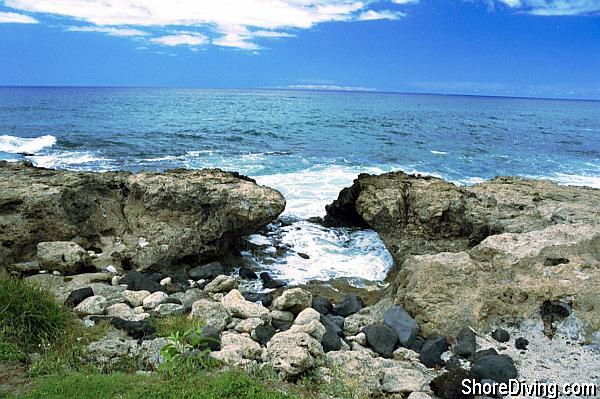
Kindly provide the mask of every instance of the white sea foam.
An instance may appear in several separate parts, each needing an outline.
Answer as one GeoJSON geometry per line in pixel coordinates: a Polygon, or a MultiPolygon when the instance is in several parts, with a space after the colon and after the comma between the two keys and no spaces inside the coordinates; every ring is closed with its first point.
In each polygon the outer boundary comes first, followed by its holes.
{"type": "Polygon", "coordinates": [[[545,179],[549,179],[555,181],[560,184],[567,185],[582,186],[586,186],[596,188],[600,188],[600,176],[576,175],[572,174],[557,173],[553,175],[548,177],[542,177],[545,179]]]}
{"type": "Polygon", "coordinates": [[[432,150],[431,149],[430,153],[436,155],[447,155],[447,152],[432,150]]]}
{"type": "MultiPolygon", "coordinates": [[[[29,157],[29,158],[36,166],[50,168],[81,169],[77,166],[88,165],[93,163],[95,164],[93,170],[98,171],[103,171],[108,169],[105,164],[106,163],[110,162],[110,159],[99,157],[89,152],[65,151],[58,152],[44,155],[37,155],[29,157]]],[[[89,167],[84,169],[90,169],[89,167]]]]}
{"type": "Polygon", "coordinates": [[[342,188],[350,186],[360,173],[380,174],[389,171],[378,167],[355,167],[334,165],[316,166],[302,171],[291,173],[281,173],[255,177],[258,183],[277,189],[285,196],[287,203],[285,215],[294,216],[300,218],[305,218],[325,215],[325,205],[329,204],[338,197],[339,193],[342,188]]]}
{"type": "Polygon", "coordinates": [[[262,249],[262,255],[273,253],[274,245],[291,249],[283,259],[273,259],[263,264],[260,256],[254,257],[257,269],[266,270],[274,276],[295,284],[302,283],[312,280],[327,280],[337,277],[355,277],[375,281],[383,280],[392,265],[392,258],[377,234],[371,230],[354,230],[342,228],[327,228],[308,222],[305,218],[325,215],[325,206],[335,200],[342,188],[350,186],[359,173],[368,173],[379,174],[387,171],[376,167],[365,168],[332,165],[328,166],[316,166],[296,173],[283,173],[257,177],[257,182],[277,189],[286,197],[287,205],[284,216],[297,219],[289,225],[282,227],[280,235],[263,235],[255,234],[247,238],[251,243],[267,247],[262,249]],[[308,258],[298,255],[298,253],[307,254],[308,258]]]}
{"type": "Polygon", "coordinates": [[[53,146],[56,142],[56,138],[54,136],[48,135],[32,138],[25,138],[7,135],[2,135],[0,138],[0,152],[13,153],[21,153],[34,154],[39,152],[45,148],[53,146]]]}

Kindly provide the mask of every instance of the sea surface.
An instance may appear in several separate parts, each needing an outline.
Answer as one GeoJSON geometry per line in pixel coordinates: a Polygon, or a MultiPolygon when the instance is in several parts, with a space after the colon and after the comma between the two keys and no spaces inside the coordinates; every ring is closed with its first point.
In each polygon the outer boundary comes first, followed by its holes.
{"type": "Polygon", "coordinates": [[[63,169],[99,171],[116,170],[163,170],[176,167],[193,168],[216,167],[242,173],[279,190],[285,195],[288,205],[282,218],[288,223],[271,225],[268,233],[248,236],[252,249],[244,252],[245,260],[258,268],[295,283],[316,279],[346,277],[378,281],[384,278],[393,261],[375,232],[324,228],[307,221],[308,217],[325,215],[324,207],[361,172],[376,173],[397,170],[435,175],[462,184],[472,184],[501,175],[516,175],[554,180],[562,184],[586,185],[600,188],[600,102],[384,93],[168,89],[149,88],[0,88],[0,159],[12,160],[27,159],[39,166],[63,169]]]}

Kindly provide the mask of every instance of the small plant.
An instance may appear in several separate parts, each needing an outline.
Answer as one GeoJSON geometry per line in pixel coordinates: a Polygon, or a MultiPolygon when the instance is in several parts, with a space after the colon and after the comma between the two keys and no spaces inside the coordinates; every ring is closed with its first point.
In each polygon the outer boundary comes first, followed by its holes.
{"type": "Polygon", "coordinates": [[[215,339],[202,336],[202,327],[198,327],[186,330],[182,333],[178,330],[167,338],[170,342],[161,348],[160,353],[164,360],[160,367],[162,371],[171,372],[175,371],[176,367],[186,365],[199,365],[204,368],[209,368],[211,364],[209,355],[210,351],[210,343],[215,339]]]}

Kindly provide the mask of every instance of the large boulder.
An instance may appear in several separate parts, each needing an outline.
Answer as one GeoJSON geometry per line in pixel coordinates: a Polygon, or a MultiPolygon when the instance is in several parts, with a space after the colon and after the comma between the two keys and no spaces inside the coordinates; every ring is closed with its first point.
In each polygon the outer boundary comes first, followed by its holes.
{"type": "Polygon", "coordinates": [[[542,303],[561,300],[573,305],[573,314],[582,320],[588,332],[600,330],[600,307],[593,305],[600,302],[600,293],[596,288],[600,281],[600,193],[597,189],[561,186],[551,182],[509,177],[501,177],[469,187],[460,187],[438,178],[394,172],[376,176],[361,174],[351,187],[342,190],[337,200],[327,207],[325,224],[370,227],[378,232],[394,259],[394,266],[389,276],[390,286],[386,293],[414,317],[425,335],[438,331],[450,335],[465,326],[488,329],[493,325],[539,317],[542,303]]]}
{"type": "Polygon", "coordinates": [[[86,249],[93,249],[99,253],[93,264],[107,266],[111,264],[124,269],[153,270],[168,268],[185,259],[213,259],[225,255],[241,237],[259,229],[275,219],[285,209],[285,199],[279,192],[256,184],[253,180],[235,173],[229,173],[216,169],[194,170],[173,170],[162,173],[147,172],[136,174],[121,172],[100,173],[61,171],[38,168],[24,163],[11,163],[0,161],[0,267],[34,259],[40,242],[59,241],[73,241],[86,249]]]}
{"type": "Polygon", "coordinates": [[[323,356],[323,349],[320,343],[314,338],[305,332],[297,331],[286,331],[275,334],[267,344],[267,357],[273,368],[281,373],[284,378],[292,377],[298,375],[314,366],[317,359],[323,356]]]}
{"type": "Polygon", "coordinates": [[[37,258],[39,265],[42,269],[56,271],[65,274],[75,274],[82,269],[89,265],[90,257],[88,253],[80,246],[73,242],[57,241],[55,242],[40,242],[37,246],[37,258]]]}
{"type": "Polygon", "coordinates": [[[368,352],[356,351],[333,351],[325,354],[325,363],[328,368],[338,370],[339,377],[344,384],[354,390],[356,397],[379,397],[382,393],[407,395],[413,392],[427,391],[432,378],[430,373],[422,366],[405,361],[399,361],[371,356],[368,352]]]}
{"type": "Polygon", "coordinates": [[[600,292],[597,288],[600,284],[600,226],[561,224],[526,233],[506,233],[489,237],[469,251],[412,256],[405,261],[395,280],[395,300],[403,304],[416,318],[425,333],[439,331],[450,334],[467,325],[488,329],[494,324],[540,317],[540,309],[546,301],[564,299],[572,304],[574,314],[583,321],[584,327],[590,332],[600,330],[600,292]],[[548,259],[564,259],[564,263],[548,267],[548,259]]]}
{"type": "Polygon", "coordinates": [[[223,331],[231,319],[229,313],[223,304],[205,299],[200,299],[192,304],[192,308],[190,317],[195,318],[199,318],[205,323],[203,324],[212,326],[218,330],[223,331]]]}

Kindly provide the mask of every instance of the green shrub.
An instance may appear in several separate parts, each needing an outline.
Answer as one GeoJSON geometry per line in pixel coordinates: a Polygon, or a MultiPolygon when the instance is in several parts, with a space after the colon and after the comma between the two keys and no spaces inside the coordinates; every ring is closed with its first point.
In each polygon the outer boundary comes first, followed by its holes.
{"type": "Polygon", "coordinates": [[[196,330],[199,328],[203,327],[203,322],[197,318],[191,318],[186,315],[174,315],[172,316],[167,316],[153,319],[153,324],[157,330],[156,335],[162,337],[168,337],[175,332],[179,331],[182,332],[190,330],[196,330]]]}
{"type": "Polygon", "coordinates": [[[0,275],[0,324],[2,328],[3,340],[18,346],[20,350],[27,352],[31,351],[44,344],[51,343],[65,335],[73,324],[74,317],[71,311],[56,301],[52,294],[37,287],[28,284],[23,280],[10,276],[0,275]]]}

